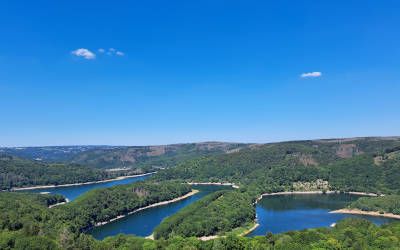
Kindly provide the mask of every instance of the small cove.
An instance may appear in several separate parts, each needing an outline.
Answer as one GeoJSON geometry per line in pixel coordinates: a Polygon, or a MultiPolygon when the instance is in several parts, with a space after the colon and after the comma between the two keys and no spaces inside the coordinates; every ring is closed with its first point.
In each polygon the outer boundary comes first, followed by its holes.
{"type": "Polygon", "coordinates": [[[360,197],[359,195],[345,194],[292,194],[286,195],[266,196],[259,201],[256,207],[257,221],[261,225],[247,236],[265,235],[267,232],[280,233],[295,230],[300,230],[309,228],[328,227],[339,220],[350,217],[364,218],[378,225],[393,221],[394,219],[379,217],[360,215],[340,214],[328,213],[331,211],[345,207],[350,203],[360,197]]]}

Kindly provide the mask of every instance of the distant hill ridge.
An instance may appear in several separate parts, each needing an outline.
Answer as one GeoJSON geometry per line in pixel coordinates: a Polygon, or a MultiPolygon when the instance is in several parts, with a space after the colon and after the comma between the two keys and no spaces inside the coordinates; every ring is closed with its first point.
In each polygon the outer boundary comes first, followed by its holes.
{"type": "MultiPolygon", "coordinates": [[[[198,157],[230,153],[235,153],[244,149],[255,149],[270,145],[291,144],[295,143],[306,144],[325,145],[330,148],[330,157],[348,158],[365,153],[376,152],[379,145],[386,147],[389,141],[400,141],[400,136],[390,136],[386,137],[370,137],[336,138],[305,140],[264,143],[241,143],[219,142],[215,141],[194,143],[184,143],[165,145],[135,146],[110,146],[106,145],[58,146],[34,147],[8,147],[0,148],[0,153],[4,153],[32,160],[50,162],[62,162],[75,163],[90,167],[103,168],[139,168],[150,169],[170,167],[189,159],[198,157]]],[[[298,157],[301,162],[306,165],[317,165],[318,161],[306,154],[303,154],[298,157]]]]}
{"type": "Polygon", "coordinates": [[[246,148],[250,144],[217,142],[202,142],[198,143],[187,143],[164,145],[138,146],[58,146],[36,147],[10,147],[0,148],[0,153],[4,153],[32,160],[50,162],[62,162],[75,163],[91,167],[104,168],[164,168],[176,164],[181,161],[195,157],[225,153],[236,152],[242,148],[246,148]]]}

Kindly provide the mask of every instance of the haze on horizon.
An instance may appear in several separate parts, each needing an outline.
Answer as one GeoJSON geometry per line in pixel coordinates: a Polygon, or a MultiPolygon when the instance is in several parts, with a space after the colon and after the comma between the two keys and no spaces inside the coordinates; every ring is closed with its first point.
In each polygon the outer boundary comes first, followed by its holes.
{"type": "Polygon", "coordinates": [[[5,1],[0,4],[0,19],[2,24],[2,38],[0,42],[0,146],[99,145],[155,145],[207,141],[248,142],[260,143],[293,140],[374,136],[400,136],[400,73],[399,69],[400,47],[399,17],[400,2],[394,1],[279,1],[245,1],[239,2],[217,1],[189,2],[182,1],[170,2],[159,1],[136,3],[92,3],[78,1],[58,2],[46,0],[38,2],[5,1]]]}

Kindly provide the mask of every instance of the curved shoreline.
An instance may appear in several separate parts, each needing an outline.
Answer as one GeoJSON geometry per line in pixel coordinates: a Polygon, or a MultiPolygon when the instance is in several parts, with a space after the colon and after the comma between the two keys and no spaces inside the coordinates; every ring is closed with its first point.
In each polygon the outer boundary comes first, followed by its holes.
{"type": "Polygon", "coordinates": [[[66,197],[64,202],[57,203],[49,206],[48,207],[48,208],[52,208],[57,206],[66,204],[71,201],[67,198],[66,197]]]}
{"type": "Polygon", "coordinates": [[[230,182],[223,183],[225,182],[188,182],[185,184],[194,185],[207,185],[224,186],[230,186],[235,189],[237,189],[240,187],[234,183],[228,183],[230,182]]]}
{"type": "Polygon", "coordinates": [[[249,234],[254,231],[254,230],[260,226],[261,225],[257,222],[255,222],[255,224],[251,228],[240,234],[238,235],[241,236],[245,236],[249,234]]]}
{"type": "Polygon", "coordinates": [[[156,207],[165,205],[179,201],[180,201],[198,193],[200,191],[198,190],[193,189],[193,190],[186,194],[182,196],[169,200],[156,203],[134,210],[123,215],[120,215],[111,219],[107,221],[95,223],[94,227],[97,227],[105,225],[112,222],[130,215],[146,209],[156,207]]]}
{"type": "Polygon", "coordinates": [[[140,174],[136,175],[120,176],[115,178],[103,180],[86,182],[78,183],[65,184],[55,185],[43,185],[27,187],[20,187],[12,188],[11,191],[18,191],[27,190],[42,189],[51,188],[66,187],[75,186],[86,185],[102,183],[120,180],[131,178],[144,176],[151,175],[156,173],[158,172],[151,172],[149,173],[140,174]]]}
{"type": "MultiPolygon", "coordinates": [[[[202,241],[206,241],[223,237],[226,237],[226,235],[208,235],[210,236],[205,236],[197,237],[198,239],[202,241]]],[[[254,225],[250,228],[248,229],[244,232],[237,235],[238,236],[243,237],[249,234],[255,230],[255,229],[261,225],[256,222],[254,222],[254,225]]],[[[153,235],[151,235],[147,237],[151,237],[153,235]]]]}
{"type": "Polygon", "coordinates": [[[335,191],[331,191],[327,190],[329,191],[288,191],[272,193],[266,193],[262,194],[256,199],[255,204],[263,198],[267,196],[287,195],[308,194],[340,194],[340,193],[356,195],[363,196],[369,196],[373,197],[382,196],[384,195],[379,195],[374,193],[360,192],[352,192],[354,191],[347,192],[335,191]]]}
{"type": "Polygon", "coordinates": [[[380,212],[374,211],[365,211],[357,209],[350,209],[344,208],[346,209],[340,209],[331,211],[328,213],[335,213],[346,214],[365,215],[372,216],[389,218],[396,219],[400,219],[400,215],[395,214],[391,213],[385,213],[381,214],[380,212]]]}

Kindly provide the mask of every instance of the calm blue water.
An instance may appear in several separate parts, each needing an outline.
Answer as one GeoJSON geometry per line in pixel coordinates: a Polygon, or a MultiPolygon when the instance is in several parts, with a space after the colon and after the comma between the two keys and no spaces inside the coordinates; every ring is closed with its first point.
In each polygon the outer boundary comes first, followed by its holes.
{"type": "MultiPolygon", "coordinates": [[[[379,225],[395,220],[386,218],[369,216],[341,214],[331,214],[330,211],[342,208],[360,196],[345,194],[334,194],[324,195],[312,194],[310,195],[289,195],[271,196],[263,198],[256,206],[257,219],[260,226],[248,236],[265,235],[267,232],[278,233],[309,228],[323,227],[327,227],[341,219],[348,217],[359,217],[367,219],[379,225]]],[[[184,200],[166,205],[147,209],[100,227],[97,227],[88,232],[96,238],[100,239],[121,233],[128,234],[133,234],[139,236],[147,236],[151,234],[156,226],[165,218],[175,213],[184,207],[200,199],[206,195],[221,189],[225,189],[230,187],[214,186],[201,186],[195,186],[193,187],[202,191],[184,200]]],[[[68,198],[69,200],[73,200],[84,193],[92,189],[108,187],[136,182],[144,180],[150,176],[141,176],[108,182],[77,186],[30,190],[28,191],[37,193],[46,192],[61,194],[68,198]]]]}
{"type": "Polygon", "coordinates": [[[62,187],[58,187],[42,189],[26,190],[23,192],[36,192],[34,193],[49,192],[55,194],[59,194],[63,195],[71,201],[77,198],[77,197],[90,190],[100,188],[111,187],[117,185],[127,184],[135,182],[144,180],[150,176],[151,175],[146,175],[148,176],[143,176],[127,178],[126,179],[118,180],[107,182],[92,184],[76,186],[62,187]]]}
{"type": "Polygon", "coordinates": [[[367,219],[378,225],[395,220],[386,218],[369,216],[341,214],[333,214],[328,212],[330,211],[342,208],[349,204],[352,201],[356,200],[359,196],[344,194],[334,194],[324,195],[314,194],[306,195],[287,195],[271,196],[263,198],[256,206],[257,219],[260,226],[248,236],[264,235],[268,232],[279,233],[295,230],[300,230],[308,228],[327,227],[341,219],[349,217],[359,217],[367,219]]]}
{"type": "Polygon", "coordinates": [[[200,192],[184,200],[162,206],[146,209],[130,215],[121,219],[105,225],[95,228],[88,232],[93,236],[98,239],[103,239],[103,238],[121,233],[128,234],[133,234],[139,236],[147,236],[151,234],[156,226],[158,226],[163,219],[175,213],[182,208],[198,200],[206,195],[221,189],[226,189],[230,187],[212,186],[194,186],[194,189],[200,190],[200,192]]]}

